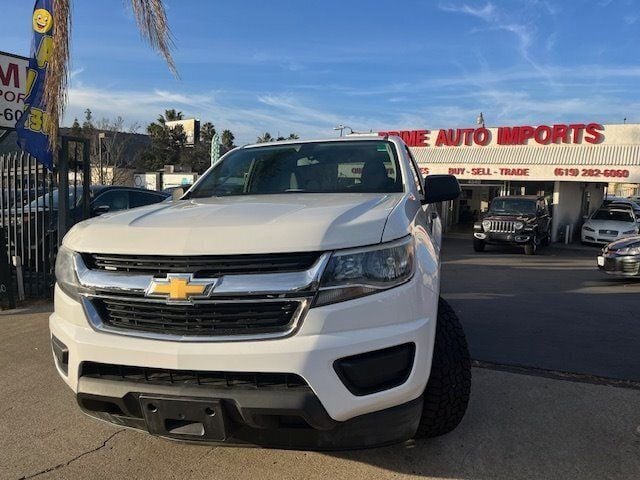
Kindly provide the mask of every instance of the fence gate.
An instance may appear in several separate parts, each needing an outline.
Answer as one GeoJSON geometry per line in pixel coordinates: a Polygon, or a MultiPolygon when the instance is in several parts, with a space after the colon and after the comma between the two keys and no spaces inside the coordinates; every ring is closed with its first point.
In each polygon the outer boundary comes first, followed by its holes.
{"type": "Polygon", "coordinates": [[[54,176],[32,157],[22,151],[0,156],[0,227],[4,230],[9,261],[13,267],[14,279],[13,285],[18,287],[18,296],[40,297],[49,295],[53,281],[53,258],[57,241],[53,210],[49,206],[57,203],[54,176]]]}
{"type": "Polygon", "coordinates": [[[23,151],[0,156],[0,229],[4,230],[6,245],[0,247],[6,248],[13,275],[13,282],[18,298],[51,297],[54,280],[55,255],[64,235],[73,225],[89,216],[90,188],[89,141],[81,138],[62,137],[62,147],[54,173],[48,171],[32,157],[23,151]]]}

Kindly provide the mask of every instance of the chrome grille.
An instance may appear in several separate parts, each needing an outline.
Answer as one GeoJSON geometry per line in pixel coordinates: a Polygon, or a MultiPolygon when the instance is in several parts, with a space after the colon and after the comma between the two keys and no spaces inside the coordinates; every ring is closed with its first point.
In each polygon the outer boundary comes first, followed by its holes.
{"type": "Polygon", "coordinates": [[[499,233],[515,233],[515,227],[513,221],[496,220],[491,220],[490,232],[499,233]]]}
{"type": "Polygon", "coordinates": [[[630,261],[617,261],[613,258],[605,258],[605,262],[604,269],[611,272],[619,272],[629,274],[635,274],[639,273],[640,269],[640,262],[632,260],[630,261]]]}
{"type": "Polygon", "coordinates": [[[619,232],[615,230],[599,230],[599,234],[602,235],[617,236],[619,232]]]}
{"type": "Polygon", "coordinates": [[[207,257],[207,261],[198,263],[193,259],[201,260],[205,257],[163,257],[78,254],[74,260],[79,281],[89,292],[81,300],[90,325],[98,331],[142,338],[187,342],[243,341],[281,338],[295,333],[302,321],[317,291],[320,277],[331,254],[324,252],[319,254],[315,253],[207,257]],[[178,301],[149,296],[148,289],[160,277],[157,273],[168,269],[190,274],[195,279],[211,280],[214,286],[206,295],[178,301]],[[230,267],[224,269],[224,275],[202,275],[218,271],[221,265],[230,267]],[[212,258],[221,261],[215,265],[208,261],[212,258]],[[160,258],[169,262],[155,263],[160,258]]]}
{"type": "Polygon", "coordinates": [[[105,325],[122,330],[129,330],[179,336],[224,336],[266,334],[275,334],[289,331],[305,304],[304,299],[294,299],[278,300],[268,299],[247,301],[229,300],[219,300],[214,302],[172,305],[161,302],[151,302],[143,298],[131,296],[104,296],[94,298],[91,302],[105,325]]]}
{"type": "Polygon", "coordinates": [[[83,259],[87,267],[92,270],[102,270],[157,275],[165,275],[169,273],[188,273],[211,277],[226,275],[291,272],[308,270],[321,255],[317,252],[229,255],[176,256],[100,254],[83,254],[83,259]]]}

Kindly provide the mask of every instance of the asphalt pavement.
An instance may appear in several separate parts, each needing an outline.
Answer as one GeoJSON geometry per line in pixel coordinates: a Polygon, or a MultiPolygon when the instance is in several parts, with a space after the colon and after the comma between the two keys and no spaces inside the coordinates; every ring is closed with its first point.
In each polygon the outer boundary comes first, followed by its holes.
{"type": "Polygon", "coordinates": [[[464,325],[473,359],[499,364],[516,365],[627,380],[640,381],[640,279],[618,278],[600,272],[595,265],[599,248],[582,247],[571,249],[564,246],[541,249],[536,256],[525,256],[521,249],[505,249],[489,246],[483,254],[474,252],[470,238],[446,238],[443,245],[442,294],[457,312],[464,325]]]}
{"type": "Polygon", "coordinates": [[[468,480],[571,479],[590,480],[639,478],[640,465],[640,390],[563,381],[478,368],[474,369],[471,401],[466,417],[455,431],[440,438],[369,450],[335,453],[324,453],[180,444],[99,422],[80,413],[73,395],[54,370],[47,329],[48,305],[32,311],[0,313],[3,334],[0,340],[0,466],[0,479],[212,479],[339,479],[360,480],[383,479],[464,479],[468,480]]]}

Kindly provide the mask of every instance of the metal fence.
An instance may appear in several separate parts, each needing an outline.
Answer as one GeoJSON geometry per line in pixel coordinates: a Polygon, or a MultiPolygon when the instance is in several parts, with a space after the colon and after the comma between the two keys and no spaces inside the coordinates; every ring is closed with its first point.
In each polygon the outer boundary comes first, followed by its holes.
{"type": "Polygon", "coordinates": [[[47,206],[53,203],[53,197],[55,189],[55,180],[53,174],[49,172],[33,158],[24,152],[3,155],[0,159],[0,227],[5,230],[6,246],[9,260],[14,268],[15,278],[14,285],[18,285],[18,297],[36,297],[48,295],[53,277],[53,265],[54,245],[57,245],[56,229],[53,224],[54,216],[47,206]]]}
{"type": "Polygon", "coordinates": [[[54,279],[54,267],[57,250],[63,236],[73,224],[88,217],[90,174],[88,140],[64,137],[57,167],[54,172],[49,172],[32,157],[24,152],[19,152],[0,156],[0,228],[4,230],[6,241],[5,247],[11,265],[16,292],[19,299],[51,296],[54,279]]]}

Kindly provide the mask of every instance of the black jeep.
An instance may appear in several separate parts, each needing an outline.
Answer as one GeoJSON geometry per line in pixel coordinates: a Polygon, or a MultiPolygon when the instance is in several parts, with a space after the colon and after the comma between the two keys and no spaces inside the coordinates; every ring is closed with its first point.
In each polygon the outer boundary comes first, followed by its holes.
{"type": "Polygon", "coordinates": [[[494,198],[489,209],[482,219],[474,224],[473,243],[475,252],[483,252],[486,244],[523,246],[527,255],[533,255],[539,246],[549,244],[551,237],[551,218],[546,200],[542,197],[534,196],[508,196],[494,198]]]}

